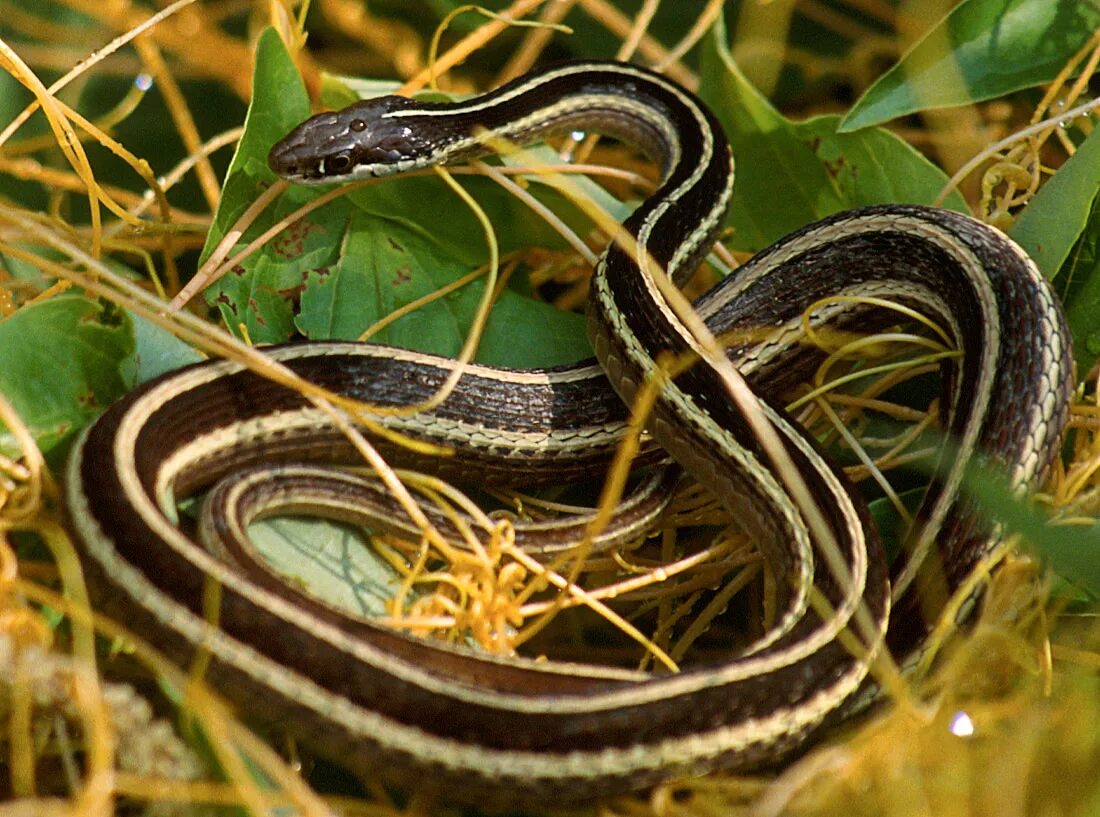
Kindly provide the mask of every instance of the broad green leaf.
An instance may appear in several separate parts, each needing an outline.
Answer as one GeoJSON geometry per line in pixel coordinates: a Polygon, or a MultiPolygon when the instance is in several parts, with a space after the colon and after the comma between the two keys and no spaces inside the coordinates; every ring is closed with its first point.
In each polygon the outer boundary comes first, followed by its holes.
{"type": "Polygon", "coordinates": [[[340,109],[360,100],[394,93],[400,88],[401,83],[391,80],[363,79],[351,76],[326,73],[322,73],[321,81],[320,100],[325,107],[333,109],[340,109]]]}
{"type": "Polygon", "coordinates": [[[1100,224],[1100,130],[1094,130],[1078,148],[1074,154],[1041,188],[1009,232],[1031,256],[1047,278],[1053,280],[1063,301],[1073,340],[1074,352],[1079,371],[1087,372],[1100,354],[1100,224]]]}
{"type": "MultiPolygon", "coordinates": [[[[277,343],[288,341],[295,332],[295,318],[301,296],[314,276],[324,275],[338,264],[348,234],[349,208],[346,202],[338,201],[316,210],[292,223],[248,261],[247,267],[235,269],[206,290],[205,296],[208,302],[218,307],[227,326],[234,332],[245,331],[252,342],[277,343]]],[[[290,211],[302,202],[301,195],[289,194],[271,211],[276,215],[290,211]]]]}
{"type": "MultiPolygon", "coordinates": [[[[244,132],[231,162],[218,208],[202,254],[205,258],[237,218],[276,177],[265,164],[269,147],[309,114],[309,101],[297,70],[274,28],[265,30],[259,39],[253,81],[253,98],[246,117],[244,132]]],[[[294,225],[281,240],[253,258],[250,270],[235,270],[203,293],[208,303],[218,308],[227,326],[239,334],[243,327],[252,341],[273,343],[286,340],[293,330],[293,302],[303,282],[305,271],[319,254],[317,232],[333,227],[315,212],[311,221],[294,225]],[[280,263],[288,253],[292,258],[280,263]]],[[[285,196],[282,206],[261,214],[241,243],[274,224],[277,215],[304,199],[297,190],[285,196]]]]}
{"type": "MultiPolygon", "coordinates": [[[[921,154],[890,131],[876,128],[858,134],[838,133],[839,116],[827,115],[813,118],[794,126],[801,139],[807,140],[846,207],[855,207],[881,203],[929,203],[934,201],[944,186],[947,177],[921,154]]],[[[967,211],[965,200],[955,192],[946,203],[948,207],[961,211],[967,211]]]]}
{"type": "MultiPolygon", "coordinates": [[[[41,450],[47,454],[70,440],[71,436],[132,386],[134,339],[130,318],[116,307],[82,297],[65,295],[24,307],[0,323],[0,389],[30,429],[41,450]]],[[[0,425],[0,451],[14,456],[17,451],[10,433],[0,425]]]]}
{"type": "MultiPolygon", "coordinates": [[[[40,292],[47,288],[52,282],[51,278],[43,273],[41,268],[27,260],[8,253],[0,253],[0,265],[9,278],[19,282],[29,291],[40,292]]],[[[16,245],[24,250],[52,260],[61,260],[60,254],[24,243],[16,245]]]]}
{"type": "Polygon", "coordinates": [[[905,54],[901,61],[869,88],[844,119],[840,130],[854,131],[924,109],[960,105],[991,98],[1051,81],[1074,53],[1086,43],[1100,24],[1100,4],[1095,0],[964,0],[905,54]]]}
{"type": "MultiPolygon", "coordinates": [[[[877,530],[882,540],[888,561],[892,563],[902,551],[902,544],[906,531],[906,523],[889,497],[879,497],[868,502],[868,507],[877,530]]],[[[923,486],[918,488],[911,488],[900,493],[899,498],[911,514],[916,512],[926,491],[923,486]]]]}
{"type": "Polygon", "coordinates": [[[306,593],[357,616],[383,616],[389,614],[386,605],[400,587],[402,580],[386,562],[375,554],[366,537],[357,528],[317,518],[277,517],[257,522],[249,526],[249,536],[259,555],[271,568],[306,593]]]}
{"type": "Polygon", "coordinates": [[[240,334],[246,334],[251,342],[268,344],[286,342],[294,332],[294,299],[300,291],[303,283],[302,276],[291,265],[274,263],[265,255],[260,255],[247,272],[231,273],[217,283],[216,295],[207,294],[222,312],[230,329],[240,334]]]}
{"type": "MultiPolygon", "coordinates": [[[[439,178],[398,176],[353,191],[348,197],[358,208],[386,220],[401,222],[414,229],[427,228],[440,249],[473,267],[488,261],[487,243],[482,225],[471,209],[439,178]]],[[[501,254],[532,247],[565,248],[565,240],[525,204],[488,178],[464,175],[455,177],[480,206],[491,223],[501,254]]],[[[530,180],[529,190],[541,203],[553,211],[571,228],[583,235],[590,223],[565,196],[537,176],[530,180]]],[[[616,199],[597,183],[583,176],[572,175],[569,179],[580,191],[590,197],[617,219],[624,219],[632,208],[616,199]]],[[[549,147],[536,145],[524,149],[517,157],[503,157],[502,163],[514,166],[530,162],[551,167],[566,167],[566,163],[549,147]]]]}
{"type": "Polygon", "coordinates": [[[1030,255],[1048,279],[1055,280],[1081,235],[1100,188],[1100,129],[1095,129],[1068,161],[1043,185],[1008,232],[1030,255]]]}
{"type": "MultiPolygon", "coordinates": [[[[730,242],[739,249],[755,252],[794,230],[838,211],[879,203],[930,203],[946,182],[946,175],[894,135],[880,129],[851,134],[837,133],[838,118],[828,115],[797,124],[783,117],[751,85],[737,67],[726,45],[725,26],[720,21],[704,44],[700,95],[712,107],[731,141],[735,156],[736,179],[728,224],[735,229],[730,242]]],[[[965,211],[965,202],[956,193],[946,205],[965,211]]]]}
{"type": "Polygon", "coordinates": [[[139,316],[129,314],[132,322],[135,345],[134,354],[134,383],[142,383],[162,374],[199,361],[204,359],[195,349],[178,338],[165,329],[139,316]]]}
{"type": "MultiPolygon", "coordinates": [[[[1000,526],[1000,536],[1019,535],[1026,546],[1046,561],[1059,576],[1077,585],[1095,598],[1100,596],[1100,524],[1059,524],[1051,520],[1050,511],[1016,490],[1001,463],[980,457],[971,457],[965,463],[962,475],[961,493],[974,511],[986,520],[1000,526]]],[[[914,443],[914,449],[937,453],[911,461],[907,467],[927,477],[946,478],[960,456],[958,441],[935,429],[923,431],[920,440],[914,443]]]]}
{"type": "MultiPolygon", "coordinates": [[[[353,212],[348,233],[341,245],[339,257],[331,265],[309,273],[296,322],[297,328],[309,338],[355,339],[379,318],[436,290],[466,273],[471,265],[449,254],[428,232],[416,224],[379,217],[361,211],[353,212]]],[[[590,354],[582,316],[560,311],[505,289],[493,307],[475,360],[513,366],[543,366],[576,361],[590,354]],[[516,326],[528,326],[528,343],[516,343],[516,326]]],[[[485,286],[479,279],[404,316],[372,336],[371,340],[411,349],[453,356],[460,351],[485,286]]]]}
{"type": "MultiPolygon", "coordinates": [[[[585,329],[584,315],[562,311],[548,304],[530,299],[506,289],[495,303],[481,340],[476,361],[517,368],[534,368],[569,364],[593,356],[585,329]],[[522,336],[527,336],[522,344],[516,340],[522,336]]],[[[480,296],[480,291],[472,290],[464,310],[472,319],[474,295],[480,296]]]]}
{"type": "MultiPolygon", "coordinates": [[[[310,273],[297,321],[298,329],[309,338],[355,339],[380,316],[387,314],[437,290],[440,285],[461,276],[469,268],[455,259],[446,257],[435,242],[419,227],[359,212],[352,212],[347,233],[340,245],[339,255],[328,268],[310,273]]],[[[454,355],[461,346],[463,334],[445,300],[439,299],[397,320],[373,336],[372,340],[422,351],[454,355]]]]}
{"type": "Polygon", "coordinates": [[[1088,372],[1100,356],[1100,196],[1094,200],[1092,210],[1080,238],[1070,254],[1059,278],[1062,282],[1063,298],[1067,319],[1074,344],[1074,353],[1079,372],[1088,372]]]}
{"type": "MultiPolygon", "coordinates": [[[[394,177],[354,191],[347,198],[359,209],[385,220],[401,222],[419,229],[429,230],[434,240],[443,251],[471,267],[485,263],[489,257],[483,227],[468,206],[442,180],[432,177],[394,177]]],[[[565,242],[526,206],[490,179],[474,176],[461,176],[458,181],[480,205],[491,223],[502,254],[533,246],[563,248],[565,242]]],[[[586,223],[559,196],[542,185],[531,185],[537,197],[565,218],[566,222],[576,227],[586,223]]]]}
{"type": "MultiPolygon", "coordinates": [[[[202,254],[204,258],[223,236],[225,231],[254,200],[264,188],[277,178],[266,165],[266,156],[271,146],[310,114],[309,100],[299,74],[276,31],[269,27],[261,35],[257,43],[255,68],[253,75],[253,96],[245,120],[244,132],[231,161],[217,211],[202,254]]],[[[269,218],[265,226],[273,223],[269,218]]],[[[261,229],[258,224],[254,231],[261,229]]]]}
{"type": "Polygon", "coordinates": [[[1016,533],[1022,536],[1028,545],[1046,561],[1057,574],[1082,588],[1095,598],[1100,595],[1100,526],[1094,523],[1087,526],[1051,525],[1046,515],[1033,504],[1014,495],[1007,480],[1000,473],[973,465],[964,478],[964,491],[983,513],[1003,525],[1006,533],[1016,533]]]}

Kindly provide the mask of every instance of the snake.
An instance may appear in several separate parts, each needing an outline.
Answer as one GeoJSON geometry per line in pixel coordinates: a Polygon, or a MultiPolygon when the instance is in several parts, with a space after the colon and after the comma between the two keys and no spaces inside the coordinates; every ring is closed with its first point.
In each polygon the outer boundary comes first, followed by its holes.
{"type": "MultiPolygon", "coordinates": [[[[207,681],[260,722],[274,723],[318,753],[411,790],[459,802],[502,807],[578,803],[717,770],[753,770],[780,764],[822,737],[873,684],[876,661],[917,651],[949,598],[990,554],[1001,533],[968,502],[962,486],[970,462],[995,463],[1018,492],[1044,478],[1064,432],[1073,382],[1069,335],[1059,302],[1029,256],[999,231],[959,212],[917,205],[884,204],[838,213],[798,230],[758,253],[686,308],[675,289],[703,260],[726,223],[734,177],[732,152],[716,116],[693,94],[652,70],[621,62],[581,61],[542,67],[481,96],[446,102],[383,95],[311,117],[273,146],[267,162],[277,176],[301,184],[332,184],[466,161],[498,149],[577,131],[599,133],[638,147],[659,168],[659,185],[627,217],[594,267],[586,320],[596,359],[556,368],[520,370],[469,363],[446,400],[425,412],[383,411],[427,400],[460,365],[444,357],[368,343],[314,340],[265,348],[271,359],[323,389],[378,407],[377,426],[451,452],[444,458],[377,438],[379,450],[399,464],[478,484],[567,483],[603,474],[629,429],[630,407],[644,387],[656,389],[639,456],[651,469],[681,469],[707,488],[753,538],[776,581],[773,623],[749,645],[674,673],[488,655],[469,647],[414,638],[318,600],[265,567],[247,542],[247,519],[290,507],[328,507],[336,517],[361,518],[351,506],[372,489],[324,471],[361,463],[353,446],[314,401],[235,362],[213,359],[168,373],[126,394],[80,434],[66,465],[65,495],[70,525],[99,603],[178,661],[204,655],[207,681]],[[865,304],[887,298],[935,321],[961,355],[942,364],[942,428],[950,438],[899,557],[889,564],[865,501],[817,441],[780,407],[779,397],[811,360],[805,325],[862,328],[898,320],[865,304]],[[225,482],[206,526],[222,544],[209,545],[179,524],[177,501],[225,482]],[[693,361],[671,372],[665,360],[693,361]]],[[[644,477],[624,528],[651,524],[670,477],[644,477]]],[[[546,530],[534,538],[553,553],[578,531],[546,530]]]]}

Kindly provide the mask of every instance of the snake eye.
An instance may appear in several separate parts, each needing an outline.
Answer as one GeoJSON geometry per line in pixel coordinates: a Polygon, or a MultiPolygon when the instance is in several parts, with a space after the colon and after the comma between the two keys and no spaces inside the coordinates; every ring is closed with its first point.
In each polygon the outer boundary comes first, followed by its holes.
{"type": "Polygon", "coordinates": [[[351,169],[352,161],[350,154],[346,153],[337,153],[325,161],[325,173],[332,175],[340,175],[351,169]]]}
{"type": "Polygon", "coordinates": [[[349,126],[352,131],[361,132],[367,128],[367,124],[364,120],[360,119],[354,119],[350,122],[349,126]]]}

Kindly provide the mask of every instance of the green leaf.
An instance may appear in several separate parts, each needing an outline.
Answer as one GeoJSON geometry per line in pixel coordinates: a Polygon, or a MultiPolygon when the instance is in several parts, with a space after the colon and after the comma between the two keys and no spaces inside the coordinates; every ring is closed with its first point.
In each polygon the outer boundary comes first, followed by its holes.
{"type": "MultiPolygon", "coordinates": [[[[569,364],[593,356],[585,329],[584,315],[562,311],[550,305],[505,290],[497,300],[490,315],[475,359],[479,362],[516,368],[534,368],[569,364]],[[517,342],[517,334],[525,336],[523,343],[517,342]]],[[[472,304],[466,308],[472,318],[472,304]]],[[[470,296],[481,294],[475,291],[470,296]]]]}
{"type": "MultiPolygon", "coordinates": [[[[906,531],[906,523],[890,498],[884,496],[868,501],[868,509],[883,542],[888,562],[892,563],[902,551],[903,543],[906,531]]],[[[925,493],[924,486],[917,488],[911,488],[900,493],[899,498],[912,515],[916,512],[925,493]]]]}
{"type": "MultiPolygon", "coordinates": [[[[463,275],[468,268],[452,257],[448,258],[420,227],[358,211],[351,214],[347,232],[340,244],[339,256],[330,267],[310,273],[296,325],[305,336],[313,338],[355,339],[378,318],[437,290],[440,285],[463,275]]],[[[463,335],[445,300],[439,299],[397,320],[376,334],[372,340],[426,352],[454,355],[461,346],[463,335]]]]}
{"type": "MultiPolygon", "coordinates": [[[[68,442],[72,435],[133,386],[135,344],[131,322],[127,314],[113,306],[79,296],[66,295],[24,307],[0,323],[0,389],[27,425],[43,453],[48,453],[68,442]]],[[[9,432],[0,425],[0,452],[16,456],[17,448],[9,432]]]]}
{"type": "Polygon", "coordinates": [[[1100,188],[1100,129],[1094,129],[1072,156],[1040,189],[1009,231],[1010,236],[1025,249],[1048,279],[1054,280],[1081,236],[1100,188]]]}
{"type": "Polygon", "coordinates": [[[1100,196],[1094,200],[1088,220],[1080,238],[1070,255],[1058,279],[1062,281],[1063,299],[1067,320],[1074,343],[1074,354],[1079,373],[1089,371],[1100,356],[1100,196]]]}
{"type": "Polygon", "coordinates": [[[1080,372],[1088,371],[1100,355],[1100,201],[1100,130],[1093,130],[1072,156],[1041,188],[1008,233],[1031,255],[1045,276],[1054,281],[1062,299],[1073,340],[1075,359],[1080,372]]]}
{"type": "MultiPolygon", "coordinates": [[[[1000,526],[999,537],[1018,535],[1029,548],[1041,558],[1061,577],[1077,585],[1094,597],[1100,597],[1100,525],[1095,522],[1087,525],[1058,523],[1051,520],[1049,511],[1026,495],[1021,495],[1000,462],[979,456],[970,458],[964,463],[960,493],[974,511],[987,521],[1000,526]]],[[[936,477],[943,481],[959,461],[961,454],[958,441],[938,429],[928,429],[921,433],[920,440],[914,443],[914,449],[930,452],[930,456],[911,461],[907,466],[929,478],[936,477]]]]}
{"type": "MultiPolygon", "coordinates": [[[[337,259],[328,266],[309,272],[295,325],[309,338],[355,339],[378,318],[431,293],[465,274],[471,264],[458,258],[421,227],[405,220],[387,219],[358,210],[352,216],[337,259]]],[[[505,289],[492,309],[475,360],[513,366],[542,366],[573,362],[590,354],[582,316],[563,312],[505,289]],[[516,342],[516,329],[520,325],[526,326],[523,343],[516,342]]],[[[455,356],[461,348],[483,293],[484,281],[477,280],[398,319],[374,335],[370,340],[436,354],[455,356]]]]}
{"type": "MultiPolygon", "coordinates": [[[[265,163],[270,146],[310,113],[308,97],[299,74],[276,31],[269,27],[259,38],[253,81],[253,97],[246,118],[244,132],[232,159],[219,204],[201,257],[205,258],[249,205],[276,178],[265,163]]],[[[293,331],[294,302],[303,283],[305,272],[321,256],[332,253],[326,228],[332,229],[317,212],[309,222],[298,222],[277,242],[252,258],[249,270],[236,269],[203,293],[208,303],[218,308],[231,331],[246,330],[251,341],[273,343],[287,340],[293,331]]],[[[291,191],[277,207],[261,213],[241,241],[240,246],[275,223],[277,216],[305,200],[299,191],[291,191]]]]}
{"type": "Polygon", "coordinates": [[[892,69],[880,77],[863,95],[845,118],[840,129],[847,132],[877,124],[920,110],[967,104],[1050,82],[1100,25],[1100,4],[1093,0],[965,0],[914,45],[892,69]]]}
{"type": "MultiPolygon", "coordinates": [[[[53,279],[43,273],[41,268],[27,260],[8,253],[0,253],[0,266],[8,276],[26,287],[28,291],[39,292],[44,290],[52,283],[53,279]]],[[[24,243],[15,245],[26,251],[53,260],[61,260],[60,254],[24,243]]]]}
{"type": "Polygon", "coordinates": [[[132,322],[135,343],[134,360],[135,383],[142,383],[162,374],[199,361],[204,358],[195,349],[165,329],[139,316],[128,313],[129,317],[132,322]]]}
{"type": "MultiPolygon", "coordinates": [[[[244,131],[231,161],[217,211],[202,254],[204,259],[224,235],[226,230],[255,199],[265,187],[277,179],[266,165],[266,156],[271,146],[310,114],[309,100],[300,76],[275,28],[268,28],[261,34],[257,44],[255,69],[253,75],[253,97],[246,116],[244,131]]],[[[252,228],[257,233],[274,221],[269,218],[252,228]]]]}
{"type": "Polygon", "coordinates": [[[1100,525],[1076,526],[1061,526],[1051,525],[1045,513],[1032,503],[1014,496],[1008,480],[998,471],[972,463],[964,476],[964,493],[988,516],[1003,525],[1006,533],[1016,533],[1022,536],[1038,555],[1045,559],[1058,575],[1080,586],[1094,597],[1100,596],[1100,525]]]}
{"type": "MultiPolygon", "coordinates": [[[[417,229],[429,229],[436,244],[445,252],[471,267],[485,263],[489,257],[483,227],[470,209],[442,180],[432,177],[396,177],[354,191],[347,198],[359,209],[382,219],[403,223],[417,229]]],[[[501,254],[534,246],[563,249],[565,242],[526,206],[494,182],[484,177],[464,176],[458,181],[479,204],[492,224],[501,254]]],[[[563,198],[542,185],[532,185],[531,189],[541,201],[563,216],[566,222],[577,228],[586,223],[563,198]]]]}
{"type": "MultiPolygon", "coordinates": [[[[846,208],[882,203],[932,203],[946,184],[946,175],[911,146],[893,133],[883,129],[870,129],[857,135],[838,132],[839,116],[828,115],[814,118],[794,126],[801,139],[808,138],[815,155],[822,164],[846,208]]],[[[968,208],[961,195],[955,192],[946,203],[949,208],[965,212],[968,208]]]]}
{"type": "MultiPolygon", "coordinates": [[[[730,243],[742,250],[757,251],[796,229],[838,211],[879,203],[931,203],[947,181],[943,172],[894,135],[879,129],[853,134],[837,133],[838,117],[828,115],[797,124],[783,117],[753,88],[736,65],[726,45],[725,26],[720,20],[704,43],[700,94],[716,113],[730,139],[734,151],[737,175],[728,223],[735,231],[730,243]]],[[[956,192],[946,201],[949,207],[965,211],[964,200],[956,192]]]]}
{"type": "MultiPolygon", "coordinates": [[[[207,302],[219,307],[226,325],[239,334],[242,327],[254,343],[278,343],[287,341],[295,333],[295,317],[302,294],[313,275],[326,274],[338,261],[350,218],[349,205],[343,201],[336,201],[295,221],[259,252],[250,258],[246,266],[235,269],[205,291],[207,302]]],[[[300,191],[290,191],[276,206],[271,208],[270,220],[299,206],[304,198],[300,191]]]]}
{"type": "Polygon", "coordinates": [[[386,605],[399,589],[403,579],[371,547],[369,541],[358,528],[318,518],[277,517],[256,522],[249,526],[249,537],[261,559],[304,592],[328,604],[357,616],[385,616],[389,612],[386,605]]]}
{"type": "Polygon", "coordinates": [[[394,93],[401,87],[401,83],[393,80],[365,79],[344,75],[338,75],[324,72],[321,77],[320,102],[327,108],[340,109],[360,100],[394,93]]]}

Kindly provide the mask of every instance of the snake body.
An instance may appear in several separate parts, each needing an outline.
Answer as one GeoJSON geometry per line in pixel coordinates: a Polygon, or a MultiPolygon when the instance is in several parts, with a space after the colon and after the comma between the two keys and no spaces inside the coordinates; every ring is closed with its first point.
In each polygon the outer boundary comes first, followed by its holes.
{"type": "MultiPolygon", "coordinates": [[[[256,568],[248,554],[220,559],[174,525],[174,499],[213,485],[234,470],[273,463],[355,462],[354,450],[303,396],[227,361],[200,363],[144,385],[113,406],[81,436],[68,465],[66,488],[70,517],[94,584],[106,590],[106,606],[182,660],[201,649],[210,655],[208,677],[225,694],[269,715],[317,749],[358,767],[376,768],[403,785],[478,803],[564,803],[643,788],[674,776],[773,763],[812,738],[859,691],[887,638],[899,653],[915,648],[935,611],[917,607],[938,582],[940,594],[958,587],[992,546],[993,534],[958,500],[962,468],[976,454],[1007,465],[1014,486],[1029,485],[1047,469],[1065,423],[1070,385],[1069,340],[1060,308],[1027,255],[998,232],[957,213],[910,206],[877,207],[841,214],[800,230],[764,251],[694,305],[710,333],[746,338],[717,361],[660,278],[682,278],[705,255],[724,221],[732,183],[731,151],[713,115],[695,97],[653,72],[621,63],[581,62],[541,69],[472,101],[436,104],[389,96],[312,118],[274,147],[268,162],[284,178],[309,183],[387,174],[483,154],[496,139],[524,142],[567,130],[599,131],[636,143],[661,166],[661,185],[629,218],[596,267],[589,307],[589,328],[598,363],[526,372],[471,364],[446,402],[425,414],[379,418],[391,428],[457,452],[443,461],[414,456],[411,465],[486,480],[533,482],[574,479],[605,467],[625,431],[626,406],[659,372],[654,356],[697,354],[700,360],[662,385],[648,428],[657,443],[719,498],[758,542],[778,583],[776,624],[746,651],[672,675],[645,674],[576,664],[495,659],[467,650],[414,640],[318,602],[256,568]],[[909,552],[890,573],[864,503],[808,436],[768,399],[805,357],[801,313],[823,296],[862,293],[894,299],[936,320],[965,355],[946,370],[945,425],[958,447],[923,502],[909,552]],[[217,627],[204,620],[204,594],[218,585],[217,627]],[[731,363],[762,396],[741,390],[731,363]]],[[[270,349],[269,354],[305,378],[342,394],[378,405],[415,404],[436,390],[456,365],[443,358],[368,344],[306,343],[270,349]]],[[[839,300],[813,319],[843,325],[868,321],[863,308],[839,300]]]]}

